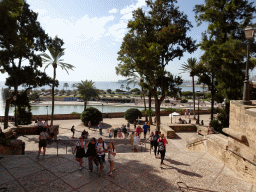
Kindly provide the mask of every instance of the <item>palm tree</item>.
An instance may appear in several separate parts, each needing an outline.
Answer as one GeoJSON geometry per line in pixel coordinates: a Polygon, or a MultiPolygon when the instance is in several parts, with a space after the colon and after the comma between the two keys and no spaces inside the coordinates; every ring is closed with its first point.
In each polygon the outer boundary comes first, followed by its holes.
{"type": "Polygon", "coordinates": [[[98,98],[99,96],[99,92],[94,85],[94,82],[86,80],[85,81],[81,81],[81,83],[77,83],[76,86],[77,90],[79,94],[82,98],[84,101],[84,112],[86,109],[87,101],[91,99],[92,98],[98,98]]]}
{"type": "Polygon", "coordinates": [[[54,106],[54,90],[56,78],[56,70],[57,66],[59,66],[63,69],[64,69],[69,75],[68,70],[73,70],[73,68],[76,68],[73,65],[69,64],[63,62],[63,59],[59,59],[64,55],[64,48],[62,48],[60,47],[64,44],[63,41],[56,36],[53,41],[53,45],[52,46],[48,46],[48,49],[50,53],[50,55],[43,53],[41,54],[42,60],[45,64],[46,62],[45,70],[51,65],[52,65],[54,70],[53,75],[52,94],[52,110],[51,121],[51,125],[53,125],[54,106]]]}
{"type": "Polygon", "coordinates": [[[192,58],[188,58],[187,63],[182,64],[182,69],[180,70],[184,71],[181,73],[184,73],[189,72],[191,77],[192,77],[193,94],[193,98],[194,112],[194,120],[195,118],[195,93],[194,80],[195,72],[197,65],[197,60],[198,59],[194,58],[190,57],[192,58]]]}
{"type": "Polygon", "coordinates": [[[69,86],[69,84],[68,83],[64,83],[63,87],[66,87],[66,92],[67,90],[67,89],[69,86]]]}
{"type": "Polygon", "coordinates": [[[123,91],[124,88],[124,84],[122,83],[120,87],[123,91]]]}

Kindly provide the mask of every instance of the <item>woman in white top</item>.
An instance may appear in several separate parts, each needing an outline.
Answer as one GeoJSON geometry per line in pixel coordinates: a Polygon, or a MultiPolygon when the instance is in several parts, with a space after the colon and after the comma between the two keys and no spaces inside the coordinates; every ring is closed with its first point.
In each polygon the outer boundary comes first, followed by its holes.
{"type": "Polygon", "coordinates": [[[108,149],[108,160],[110,164],[110,170],[109,175],[112,175],[112,172],[114,168],[114,163],[116,154],[116,150],[115,146],[113,142],[110,142],[108,149]]]}
{"type": "Polygon", "coordinates": [[[73,155],[76,151],[76,161],[78,161],[80,165],[79,169],[81,170],[82,169],[83,157],[85,157],[85,149],[84,151],[85,145],[85,141],[84,141],[82,136],[81,138],[80,136],[79,141],[78,140],[75,148],[73,152],[73,155]]]}

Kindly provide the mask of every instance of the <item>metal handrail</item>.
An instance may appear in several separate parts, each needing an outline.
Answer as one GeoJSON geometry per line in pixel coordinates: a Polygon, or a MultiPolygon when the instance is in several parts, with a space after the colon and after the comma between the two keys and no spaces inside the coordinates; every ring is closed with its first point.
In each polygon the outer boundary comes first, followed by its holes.
{"type": "Polygon", "coordinates": [[[244,157],[237,153],[227,148],[226,150],[233,153],[243,159],[243,160],[248,162],[255,166],[256,166],[256,164],[253,162],[244,157]]]}

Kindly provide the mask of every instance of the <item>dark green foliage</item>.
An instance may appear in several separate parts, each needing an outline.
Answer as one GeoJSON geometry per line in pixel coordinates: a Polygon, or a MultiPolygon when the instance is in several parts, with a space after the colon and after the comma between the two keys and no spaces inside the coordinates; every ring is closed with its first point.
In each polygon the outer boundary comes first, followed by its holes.
{"type": "Polygon", "coordinates": [[[31,110],[30,110],[26,107],[19,107],[16,113],[17,117],[17,123],[20,125],[28,125],[32,123],[32,115],[31,110]]]}
{"type": "Polygon", "coordinates": [[[131,88],[130,92],[136,92],[140,93],[140,89],[136,88],[132,89],[131,88]]]}
{"type": "MultiPolygon", "coordinates": [[[[16,103],[17,108],[16,109],[17,123],[22,125],[26,125],[31,124],[32,120],[31,106],[29,102],[29,98],[26,91],[23,91],[19,93],[17,98],[16,103]]],[[[15,104],[15,102],[14,100],[12,104],[15,104]]]]}
{"type": "Polygon", "coordinates": [[[133,123],[137,118],[142,116],[141,110],[140,112],[139,110],[135,108],[130,108],[132,109],[128,109],[124,114],[124,118],[131,123],[133,123]]]}
{"type": "Polygon", "coordinates": [[[165,100],[165,103],[170,103],[170,100],[165,100]]]}
{"type": "Polygon", "coordinates": [[[97,125],[101,120],[102,122],[102,113],[97,109],[93,107],[89,107],[84,111],[83,111],[80,117],[81,120],[86,126],[88,122],[91,121],[92,126],[93,125],[97,125]]]}
{"type": "Polygon", "coordinates": [[[206,93],[205,96],[207,98],[211,98],[211,93],[206,93]]]}
{"type": "Polygon", "coordinates": [[[222,129],[223,127],[219,121],[215,119],[211,121],[210,124],[214,129],[216,131],[220,133],[222,133],[222,129]]]}
{"type": "Polygon", "coordinates": [[[145,112],[146,115],[148,116],[152,116],[156,113],[154,111],[147,109],[145,112]]]}
{"type": "Polygon", "coordinates": [[[76,112],[72,112],[69,114],[74,115],[79,115],[81,113],[76,112]]]}
{"type": "Polygon", "coordinates": [[[112,90],[111,89],[107,89],[107,93],[111,94],[112,92],[112,90]]]}
{"type": "Polygon", "coordinates": [[[189,101],[187,99],[183,99],[179,102],[182,103],[187,103],[189,101]]]}
{"type": "Polygon", "coordinates": [[[161,111],[163,111],[173,113],[171,112],[185,111],[187,110],[185,109],[180,109],[170,108],[166,108],[161,111]]]}
{"type": "Polygon", "coordinates": [[[115,90],[116,93],[121,92],[125,92],[125,91],[118,89],[115,90]]]}
{"type": "Polygon", "coordinates": [[[256,100],[256,88],[253,88],[253,86],[254,85],[250,84],[249,95],[249,99],[252,100],[256,100]]]}
{"type": "Polygon", "coordinates": [[[39,94],[36,92],[32,92],[29,96],[29,98],[31,101],[34,100],[38,100],[39,98],[39,94]]]}
{"type": "Polygon", "coordinates": [[[193,93],[190,91],[183,91],[182,94],[182,96],[186,97],[193,96],[193,93]]]}

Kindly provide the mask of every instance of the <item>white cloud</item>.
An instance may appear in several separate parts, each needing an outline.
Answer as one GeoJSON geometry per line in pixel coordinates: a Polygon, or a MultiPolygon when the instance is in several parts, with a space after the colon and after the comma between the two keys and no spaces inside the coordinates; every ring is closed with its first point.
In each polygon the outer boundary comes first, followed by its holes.
{"type": "Polygon", "coordinates": [[[133,11],[140,7],[146,6],[145,0],[137,0],[139,1],[135,4],[132,4],[128,6],[121,10],[120,11],[120,12],[122,16],[120,19],[119,23],[112,26],[107,31],[115,37],[115,41],[121,41],[125,35],[127,31],[127,27],[128,21],[132,19],[132,11],[133,11]]]}
{"type": "Polygon", "coordinates": [[[117,13],[118,10],[115,8],[111,10],[108,12],[112,14],[113,13],[117,13]]]}

